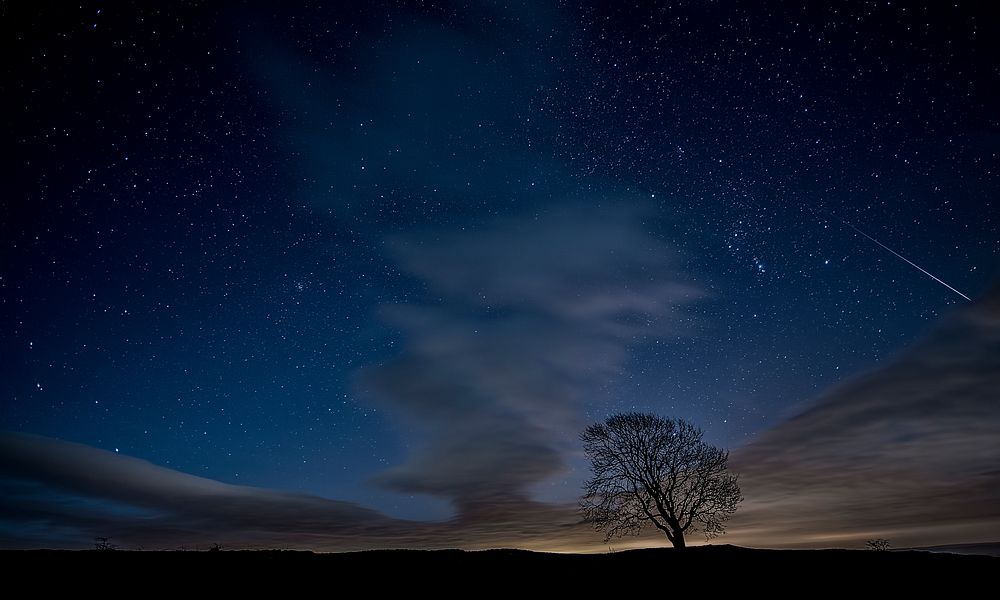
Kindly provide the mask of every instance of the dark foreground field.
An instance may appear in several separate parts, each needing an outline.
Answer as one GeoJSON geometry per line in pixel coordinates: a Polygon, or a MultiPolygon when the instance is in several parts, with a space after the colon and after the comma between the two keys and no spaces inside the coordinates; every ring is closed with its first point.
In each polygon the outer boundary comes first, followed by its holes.
{"type": "Polygon", "coordinates": [[[69,589],[144,594],[151,591],[184,590],[204,594],[211,590],[278,590],[287,593],[360,591],[358,585],[372,593],[399,590],[476,597],[504,591],[559,591],[585,597],[599,589],[643,591],[713,590],[740,587],[807,595],[847,589],[862,595],[877,588],[887,590],[940,590],[952,593],[993,581],[1000,572],[1000,558],[917,551],[879,552],[852,550],[759,550],[722,545],[693,547],[681,553],[670,549],[650,549],[595,555],[551,554],[512,550],[465,552],[456,550],[428,551],[389,550],[334,554],[291,551],[1,551],[0,556],[7,581],[31,580],[39,591],[69,589]]]}

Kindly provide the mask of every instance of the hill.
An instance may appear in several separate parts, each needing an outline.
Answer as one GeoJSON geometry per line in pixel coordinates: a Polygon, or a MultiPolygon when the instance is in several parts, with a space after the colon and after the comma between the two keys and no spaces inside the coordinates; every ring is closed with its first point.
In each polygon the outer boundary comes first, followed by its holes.
{"type": "Polygon", "coordinates": [[[506,590],[534,591],[537,587],[557,587],[563,595],[578,589],[582,598],[600,588],[644,590],[670,586],[672,590],[737,587],[790,592],[806,585],[817,591],[884,587],[893,591],[920,584],[925,577],[943,577],[951,590],[990,581],[1000,569],[1000,558],[912,550],[888,552],[849,550],[764,550],[722,545],[692,547],[683,553],[670,549],[646,549],[604,554],[556,554],[504,549],[476,551],[446,550],[431,551],[391,550],[322,554],[305,551],[82,551],[44,550],[0,552],[9,583],[26,574],[51,573],[56,577],[33,579],[57,588],[90,590],[127,580],[139,582],[139,594],[151,585],[159,594],[168,589],[194,590],[251,588],[258,592],[275,586],[334,591],[369,585],[371,593],[395,589],[475,596],[506,590]]]}

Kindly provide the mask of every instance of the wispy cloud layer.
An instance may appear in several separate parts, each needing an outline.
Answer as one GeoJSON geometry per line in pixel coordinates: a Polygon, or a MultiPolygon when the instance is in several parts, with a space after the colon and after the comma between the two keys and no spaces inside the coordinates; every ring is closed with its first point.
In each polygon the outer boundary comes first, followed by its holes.
{"type": "Polygon", "coordinates": [[[801,414],[771,430],[738,454],[737,467],[743,471],[747,504],[731,525],[737,533],[742,526],[749,536],[764,535],[772,539],[811,544],[830,544],[880,535],[904,544],[1000,539],[1000,315],[1000,288],[996,288],[976,304],[946,321],[934,334],[887,366],[831,390],[801,414]]]}
{"type": "Polygon", "coordinates": [[[279,533],[304,540],[317,535],[347,543],[366,530],[389,522],[384,516],[354,504],[258,488],[230,485],[164,468],[142,460],[82,445],[38,436],[8,433],[0,435],[0,485],[3,489],[1,504],[7,531],[2,531],[7,545],[48,545],[53,533],[61,532],[71,546],[86,543],[95,535],[109,535],[138,544],[183,544],[213,539],[255,538],[264,543],[279,533]]]}
{"type": "Polygon", "coordinates": [[[526,500],[529,487],[558,472],[582,425],[582,403],[620,368],[627,347],[637,336],[678,331],[678,309],[701,294],[678,276],[673,250],[643,230],[640,209],[621,205],[612,211],[558,207],[533,216],[502,220],[480,231],[409,236],[390,241],[391,251],[403,269],[422,279],[437,302],[385,307],[385,317],[404,331],[407,347],[398,358],[363,373],[359,386],[414,433],[419,449],[406,462],[380,475],[379,482],[401,491],[435,494],[453,501],[461,512],[491,510],[500,502],[526,500]]]}

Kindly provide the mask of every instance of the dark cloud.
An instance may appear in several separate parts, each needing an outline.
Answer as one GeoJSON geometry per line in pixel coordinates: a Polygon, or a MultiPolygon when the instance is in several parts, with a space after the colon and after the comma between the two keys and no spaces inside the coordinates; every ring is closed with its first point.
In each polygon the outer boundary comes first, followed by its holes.
{"type": "Polygon", "coordinates": [[[0,548],[89,547],[95,536],[108,536],[125,548],[155,548],[202,547],[221,542],[228,547],[305,548],[336,551],[403,547],[422,548],[515,546],[542,549],[572,549],[594,537],[569,506],[525,503],[498,507],[487,519],[465,518],[433,523],[393,519],[351,503],[267,489],[230,485],[170,470],[145,461],[78,444],[26,434],[4,433],[0,435],[0,548]]]}
{"type": "Polygon", "coordinates": [[[1000,539],[1000,332],[1000,286],[970,308],[949,318],[935,333],[885,367],[833,389],[800,414],[770,431],[737,454],[737,466],[743,471],[747,504],[731,525],[745,536],[814,545],[855,543],[868,537],[883,536],[900,543],[922,544],[941,540],[956,541],[1000,539]]]}
{"type": "MultiPolygon", "coordinates": [[[[363,532],[384,527],[389,519],[355,504],[258,488],[230,485],[164,468],[141,460],[69,442],[22,434],[5,433],[0,439],[0,484],[3,488],[3,514],[21,523],[22,537],[25,524],[42,525],[56,523],[62,530],[90,532],[75,537],[76,542],[89,540],[88,535],[108,535],[149,543],[190,543],[222,536],[227,539],[254,538],[254,542],[276,541],[280,535],[300,540],[318,536],[347,543],[363,532]]],[[[18,532],[4,532],[10,545],[18,532]]]]}
{"type": "Polygon", "coordinates": [[[435,494],[452,500],[462,512],[528,497],[528,488],[561,470],[566,453],[574,451],[584,403],[621,366],[628,344],[641,335],[679,332],[678,308],[700,296],[699,291],[681,280],[672,248],[644,232],[639,208],[624,206],[605,211],[562,206],[528,217],[503,219],[479,231],[408,236],[392,240],[389,248],[403,269],[423,280],[437,303],[385,307],[385,317],[404,331],[408,346],[398,358],[362,373],[359,385],[408,430],[414,431],[419,448],[406,462],[379,475],[378,481],[400,491],[435,494]]]}

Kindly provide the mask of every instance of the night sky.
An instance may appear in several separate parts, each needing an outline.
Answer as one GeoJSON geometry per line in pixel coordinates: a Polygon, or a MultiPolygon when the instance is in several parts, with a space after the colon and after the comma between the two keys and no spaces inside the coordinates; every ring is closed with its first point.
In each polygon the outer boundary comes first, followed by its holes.
{"type": "MultiPolygon", "coordinates": [[[[1000,24],[981,2],[613,2],[609,3],[337,1],[320,6],[224,3],[4,3],[2,94],[5,154],[0,226],[0,430],[7,430],[1,539],[7,546],[90,543],[84,511],[124,517],[139,509],[170,519],[190,508],[159,506],[141,494],[118,497],[112,483],[84,485],[29,473],[27,455],[153,468],[148,481],[250,486],[351,507],[362,518],[449,522],[460,534],[412,533],[415,545],[512,543],[488,523],[529,506],[559,507],[575,503],[586,473],[577,437],[584,425],[622,410],[648,411],[695,421],[710,441],[733,450],[795,446],[781,424],[866,373],[896,382],[901,369],[881,370],[924,337],[928,357],[944,344],[930,334],[961,315],[996,329],[1000,314],[993,284],[1000,273],[1000,101],[1000,24]],[[54,506],[46,517],[26,510],[28,504],[54,506]]],[[[982,334],[981,353],[962,364],[986,373],[1000,364],[996,338],[982,334]]],[[[118,539],[183,541],[183,536],[128,530],[118,539]]],[[[992,456],[998,443],[985,436],[965,453],[992,456]]],[[[998,419],[995,398],[975,419],[998,419]]],[[[544,547],[530,531],[514,545],[544,547]]],[[[875,413],[892,424],[893,403],[875,413]]],[[[322,546],[303,536],[282,543],[322,546]]]]}

